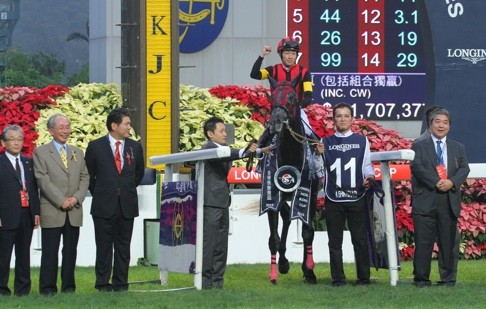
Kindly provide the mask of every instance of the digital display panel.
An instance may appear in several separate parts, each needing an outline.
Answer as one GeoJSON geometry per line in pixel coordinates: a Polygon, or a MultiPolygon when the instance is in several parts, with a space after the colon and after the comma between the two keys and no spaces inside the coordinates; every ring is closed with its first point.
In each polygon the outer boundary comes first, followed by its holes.
{"type": "Polygon", "coordinates": [[[418,10],[415,0],[287,0],[287,34],[302,44],[298,62],[308,68],[313,77],[313,102],[333,105],[340,102],[347,102],[352,106],[355,117],[376,120],[422,120],[425,109],[426,76],[424,47],[419,15],[422,11],[418,10]]]}

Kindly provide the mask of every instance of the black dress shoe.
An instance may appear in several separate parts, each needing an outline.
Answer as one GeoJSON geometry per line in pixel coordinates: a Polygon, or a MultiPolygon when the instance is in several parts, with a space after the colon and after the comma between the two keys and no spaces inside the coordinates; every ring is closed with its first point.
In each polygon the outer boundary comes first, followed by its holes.
{"type": "Polygon", "coordinates": [[[346,281],[333,281],[332,284],[333,287],[341,287],[346,285],[346,281]]]}
{"type": "Polygon", "coordinates": [[[356,280],[355,284],[358,285],[370,285],[370,280],[368,279],[359,279],[357,280],[356,280]]]}
{"type": "Polygon", "coordinates": [[[112,292],[113,290],[113,289],[112,285],[102,285],[98,286],[95,286],[96,289],[101,292],[112,292]]]}
{"type": "Polygon", "coordinates": [[[414,285],[418,288],[422,288],[429,287],[431,286],[431,282],[429,281],[414,281],[414,285]]]}
{"type": "Polygon", "coordinates": [[[73,293],[75,292],[75,288],[73,287],[69,287],[67,288],[61,289],[61,292],[64,293],[73,293]]]}
{"type": "Polygon", "coordinates": [[[0,289],[0,296],[9,296],[9,297],[11,296],[11,292],[10,290],[6,290],[0,289]]]}
{"type": "Polygon", "coordinates": [[[447,286],[451,287],[455,286],[456,282],[454,281],[438,281],[437,284],[437,286],[447,286]]]}
{"type": "Polygon", "coordinates": [[[118,286],[113,286],[113,291],[116,292],[123,292],[128,291],[128,285],[116,285],[118,286]]]}

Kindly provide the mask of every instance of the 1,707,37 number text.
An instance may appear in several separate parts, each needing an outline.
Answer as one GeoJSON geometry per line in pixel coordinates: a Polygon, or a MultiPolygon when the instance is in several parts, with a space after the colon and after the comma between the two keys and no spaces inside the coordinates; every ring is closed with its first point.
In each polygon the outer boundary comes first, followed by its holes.
{"type": "Polygon", "coordinates": [[[353,108],[353,113],[356,117],[361,118],[399,120],[399,119],[406,120],[415,120],[420,114],[421,109],[425,106],[425,103],[404,103],[400,104],[394,103],[371,103],[357,104],[355,103],[350,106],[353,108]]]}

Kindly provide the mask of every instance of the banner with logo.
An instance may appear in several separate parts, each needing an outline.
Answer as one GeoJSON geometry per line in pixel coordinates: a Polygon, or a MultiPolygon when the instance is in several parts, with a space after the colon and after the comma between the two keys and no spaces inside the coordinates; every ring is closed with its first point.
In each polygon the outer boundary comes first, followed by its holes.
{"type": "MultiPolygon", "coordinates": [[[[279,169],[278,165],[278,161],[279,155],[277,151],[273,156],[265,155],[263,160],[259,164],[258,169],[261,169],[262,177],[262,187],[260,199],[260,210],[259,215],[263,214],[270,210],[275,212],[279,210],[279,206],[282,198],[282,191],[275,185],[274,181],[274,177],[279,169]]],[[[272,136],[272,143],[275,143],[277,135],[272,136]]]]}
{"type": "Polygon", "coordinates": [[[162,184],[162,189],[160,215],[159,259],[158,264],[158,269],[174,272],[195,274],[195,270],[197,210],[197,181],[181,181],[179,182],[166,182],[162,184]]]}
{"type": "Polygon", "coordinates": [[[450,111],[452,117],[451,128],[448,136],[465,144],[469,163],[485,163],[486,143],[482,142],[484,138],[486,111],[484,107],[486,100],[486,93],[483,89],[486,84],[486,24],[484,20],[486,13],[486,0],[474,0],[458,1],[425,1],[417,3],[426,13],[421,16],[428,16],[429,31],[424,31],[424,35],[430,35],[424,39],[426,51],[428,55],[427,59],[434,59],[427,66],[428,86],[428,105],[433,104],[443,106],[450,111]]]}
{"type": "Polygon", "coordinates": [[[291,220],[300,219],[304,224],[308,225],[312,224],[310,216],[311,189],[313,180],[313,174],[309,166],[309,162],[311,161],[314,154],[308,144],[304,144],[304,154],[305,160],[304,160],[299,184],[297,190],[295,190],[292,196],[291,211],[291,220]]]}

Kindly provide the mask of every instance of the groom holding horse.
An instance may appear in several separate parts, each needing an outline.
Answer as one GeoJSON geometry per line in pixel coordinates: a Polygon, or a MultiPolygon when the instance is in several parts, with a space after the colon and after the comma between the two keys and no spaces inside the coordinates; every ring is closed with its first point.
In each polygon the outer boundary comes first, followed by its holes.
{"type": "Polygon", "coordinates": [[[326,216],[326,222],[329,240],[328,245],[329,249],[332,286],[338,287],[346,285],[346,278],[343,266],[343,253],[342,248],[344,227],[347,220],[353,246],[356,265],[356,285],[368,285],[370,281],[370,260],[368,250],[366,214],[365,210],[366,204],[365,191],[371,186],[371,182],[374,178],[374,171],[370,156],[370,147],[368,139],[360,134],[356,134],[351,131],[351,126],[353,118],[352,109],[348,103],[339,103],[333,106],[333,118],[336,129],[335,134],[324,139],[317,147],[318,153],[324,153],[326,172],[325,194],[326,216]]]}

